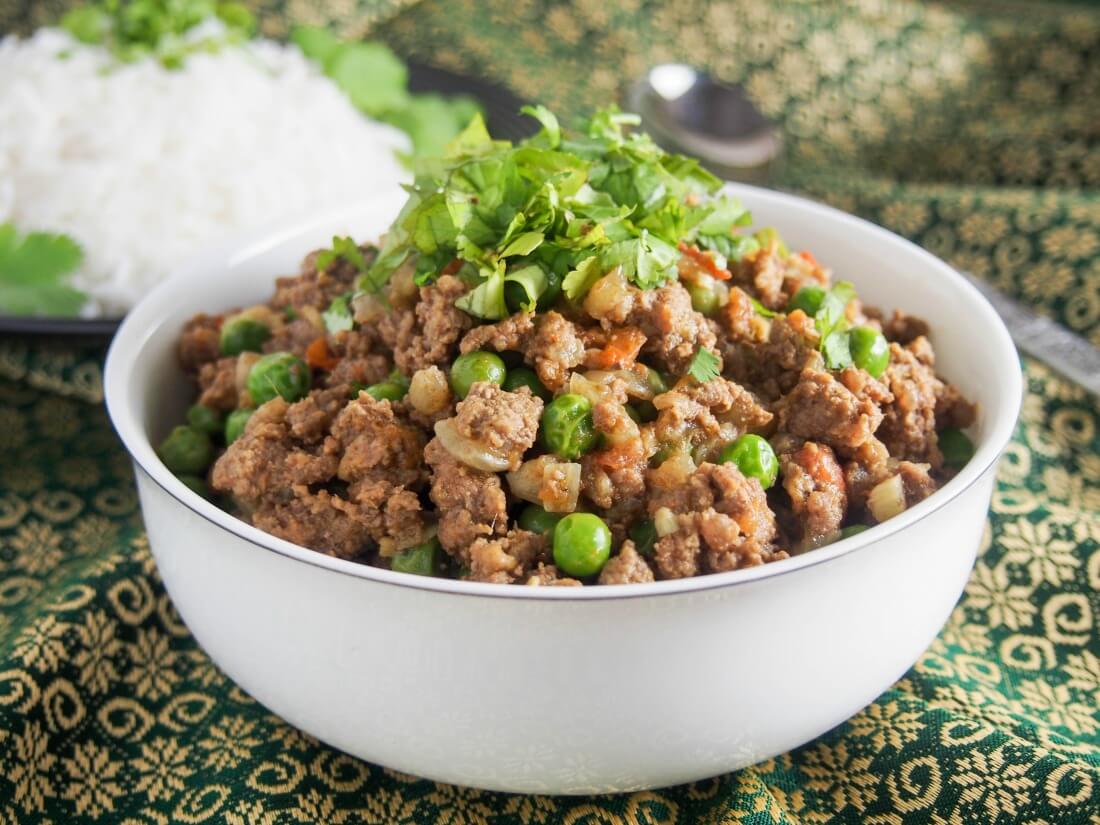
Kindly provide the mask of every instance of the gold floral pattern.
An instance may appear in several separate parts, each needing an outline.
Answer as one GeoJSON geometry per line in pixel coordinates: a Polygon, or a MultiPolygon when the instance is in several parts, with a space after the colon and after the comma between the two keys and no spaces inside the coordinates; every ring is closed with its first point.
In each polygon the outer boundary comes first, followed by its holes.
{"type": "MultiPolygon", "coordinates": [[[[663,791],[590,798],[507,796],[440,785],[359,762],[288,726],[246,696],[196,647],[162,589],[141,526],[130,469],[101,408],[101,348],[0,338],[0,823],[382,823],[745,823],[749,825],[842,822],[894,825],[1003,822],[1100,825],[1100,416],[1096,400],[1038,363],[1025,362],[1028,393],[1015,438],[1005,453],[978,564],[947,626],[914,668],[872,705],[813,743],[737,773],[663,791]]],[[[408,55],[493,79],[573,116],[604,100],[655,60],[688,60],[745,85],[788,135],[789,152],[780,183],[867,216],[989,280],[1100,343],[1100,148],[1095,137],[1100,68],[1100,11],[1083,5],[858,0],[826,5],[798,0],[686,0],[676,4],[644,0],[511,0],[257,0],[263,31],[281,37],[290,21],[332,22],[349,34],[371,29],[408,55]]],[[[32,27],[55,18],[67,1],[0,0],[0,30],[32,27]]]]}

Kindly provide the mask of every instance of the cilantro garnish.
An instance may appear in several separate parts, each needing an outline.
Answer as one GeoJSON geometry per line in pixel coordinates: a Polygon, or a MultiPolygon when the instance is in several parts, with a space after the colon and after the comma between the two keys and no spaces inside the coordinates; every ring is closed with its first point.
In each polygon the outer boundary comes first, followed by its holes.
{"type": "Polygon", "coordinates": [[[361,250],[351,237],[334,236],[332,240],[332,248],[320,251],[315,260],[316,269],[320,272],[326,270],[337,260],[343,260],[353,265],[361,273],[365,273],[368,267],[361,250]]]}
{"type": "Polygon", "coordinates": [[[540,122],[540,132],[519,144],[491,139],[480,116],[452,141],[442,157],[424,165],[410,189],[410,197],[387,234],[387,243],[359,286],[368,291],[379,291],[397,267],[414,258],[417,284],[428,284],[456,258],[472,289],[458,304],[466,313],[496,321],[518,308],[506,299],[507,286],[523,271],[521,307],[528,308],[559,284],[568,300],[579,301],[601,276],[617,268],[634,286],[650,290],[676,277],[680,242],[722,247],[731,255],[745,254],[758,243],[751,237],[736,241],[735,230],[749,222],[748,214],[735,199],[715,195],[722,183],[692,159],[664,152],[644,133],[628,131],[638,118],[612,109],[597,112],[576,134],[562,129],[554,115],[544,107],[528,107],[523,110],[540,122]]]}
{"type": "Polygon", "coordinates": [[[166,68],[179,68],[188,55],[246,41],[252,34],[255,24],[254,15],[242,3],[211,0],[100,0],[73,8],[63,16],[60,25],[80,42],[105,46],[119,61],[130,62],[150,56],[156,57],[166,68]],[[188,38],[184,35],[208,19],[218,19],[225,29],[221,37],[188,38]]]}
{"type": "Polygon", "coordinates": [[[469,97],[445,97],[435,94],[412,94],[408,88],[408,72],[404,63],[382,42],[343,41],[325,28],[299,27],[292,32],[291,39],[307,57],[316,62],[326,74],[364,114],[391,124],[408,134],[413,146],[412,159],[439,156],[450,140],[461,131],[480,110],[478,104],[469,97]]]}
{"type": "Polygon", "coordinates": [[[699,348],[689,365],[688,372],[697,382],[705,383],[718,377],[720,373],[720,360],[715,354],[704,348],[699,348]]]}
{"type": "Polygon", "coordinates": [[[0,312],[15,315],[71,316],[76,314],[86,301],[86,296],[65,283],[66,277],[80,265],[83,255],[80,246],[68,236],[37,232],[32,232],[22,237],[11,223],[0,224],[0,312]]]}
{"type": "Polygon", "coordinates": [[[829,369],[842,369],[852,364],[848,338],[848,323],[845,313],[848,305],[856,296],[855,288],[850,282],[840,281],[827,291],[821,306],[814,316],[815,327],[820,337],[819,349],[824,357],[826,365],[829,369]]]}
{"type": "Polygon", "coordinates": [[[326,328],[329,333],[353,330],[354,322],[351,310],[349,305],[350,295],[341,295],[333,299],[329,306],[321,315],[326,328]]]}

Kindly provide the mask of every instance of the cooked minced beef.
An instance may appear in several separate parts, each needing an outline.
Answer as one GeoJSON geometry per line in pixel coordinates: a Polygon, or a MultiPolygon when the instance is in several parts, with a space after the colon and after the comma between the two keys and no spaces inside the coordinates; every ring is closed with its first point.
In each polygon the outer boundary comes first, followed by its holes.
{"type": "Polygon", "coordinates": [[[158,450],[167,467],[241,518],[277,536],[331,555],[401,572],[537,587],[641,583],[749,568],[815,549],[896,515],[931,494],[967,461],[973,447],[961,431],[975,420],[975,407],[936,373],[928,323],[863,305],[848,282],[838,281],[807,252],[790,252],[773,230],[744,234],[749,215],[690,159],[668,156],[647,138],[623,131],[629,115],[598,112],[580,140],[566,141],[548,111],[535,109],[544,129],[524,145],[491,140],[475,122],[432,177],[419,177],[383,249],[342,239],[306,257],[297,276],[279,278],[271,301],[233,313],[196,316],[182,328],[179,363],[194,382],[196,404],[158,450]]]}
{"type": "MultiPolygon", "coordinates": [[[[310,364],[312,390],[292,404],[277,396],[257,408],[240,435],[222,451],[207,474],[210,487],[232,511],[265,531],[328,554],[379,566],[436,536],[449,561],[444,571],[470,580],[535,585],[579,584],[555,568],[550,535],[522,529],[516,521],[529,502],[599,515],[609,526],[616,546],[597,576],[583,577],[586,583],[621,584],[691,576],[758,565],[837,540],[845,526],[876,523],[871,491],[895,486],[900,510],[924,498],[952,473],[938,447],[938,431],[972,424],[975,409],[937,375],[926,323],[909,316],[866,311],[864,324],[890,337],[888,365],[879,380],[857,366],[829,371],[821,358],[813,320],[800,310],[769,317],[754,311],[753,298],[765,306],[780,307],[802,283],[828,284],[828,273],[800,258],[794,275],[767,251],[767,260],[740,266],[735,286],[713,321],[692,308],[691,295],[681,282],[649,291],[626,285],[613,272],[593,287],[585,304],[480,323],[454,305],[469,287],[451,274],[419,289],[411,305],[392,309],[374,324],[330,333],[322,316],[350,281],[311,269],[312,254],[297,277],[279,279],[276,294],[261,315],[270,333],[260,349],[292,354],[310,364]],[[552,457],[539,438],[544,402],[525,385],[506,390],[492,381],[475,382],[464,399],[455,399],[446,376],[460,353],[496,352],[533,370],[546,398],[579,392],[592,398],[590,421],[599,439],[575,464],[552,457]],[[780,482],[769,490],[735,461],[721,462],[722,450],[746,434],[764,435],[776,448],[780,482]],[[725,374],[700,382],[689,368],[701,348],[719,356],[725,374]],[[632,528],[653,522],[656,537],[649,547],[629,539],[632,528]],[[420,389],[399,399],[364,390],[386,384],[420,389]],[[540,474],[534,495],[510,474],[540,474]],[[500,465],[488,470],[468,454],[488,455],[500,465]],[[453,441],[440,440],[436,423],[443,421],[453,441]]],[[[196,380],[199,404],[221,413],[251,406],[246,379],[256,354],[223,355],[217,340],[229,316],[198,315],[184,327],[179,362],[196,380]]]]}

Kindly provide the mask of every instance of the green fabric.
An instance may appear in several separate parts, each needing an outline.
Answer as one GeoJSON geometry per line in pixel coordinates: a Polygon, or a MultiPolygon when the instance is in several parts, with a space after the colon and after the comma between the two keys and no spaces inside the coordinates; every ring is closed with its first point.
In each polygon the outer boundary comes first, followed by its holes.
{"type": "MultiPolygon", "coordinates": [[[[0,823],[75,822],[281,822],[604,823],[1100,823],[1100,417],[1097,400],[1037,363],[1026,363],[1028,391],[1020,424],[1001,467],[988,530],[968,589],[944,631],[913,669],[874,704],[819,740],[749,769],[693,785],[621,796],[572,799],[489,794],[422,781],[343,756],[282,723],[233,685],[196,646],[170,606],[149,555],[127,462],[98,403],[99,375],[87,351],[7,339],[0,348],[0,823]]],[[[492,78],[573,114],[605,99],[652,61],[675,58],[703,64],[746,85],[790,137],[782,183],[865,215],[1017,294],[1100,343],[1100,9],[1086,5],[901,2],[897,0],[832,3],[683,1],[668,5],[625,0],[423,2],[388,18],[396,4],[273,0],[264,30],[279,34],[285,19],[339,19],[348,30],[388,17],[377,32],[407,54],[492,78]]],[[[45,20],[41,4],[0,0],[0,29],[45,20]]]]}

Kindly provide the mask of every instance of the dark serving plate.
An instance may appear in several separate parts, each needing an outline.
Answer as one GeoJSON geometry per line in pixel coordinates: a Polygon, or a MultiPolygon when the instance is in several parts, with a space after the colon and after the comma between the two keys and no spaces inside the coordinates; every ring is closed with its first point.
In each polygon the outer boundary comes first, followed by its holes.
{"type": "MultiPolygon", "coordinates": [[[[518,112],[525,102],[509,90],[494,83],[408,60],[410,90],[414,92],[434,92],[446,95],[465,95],[476,99],[484,111],[490,134],[499,139],[517,140],[532,135],[538,128],[536,121],[518,112]]],[[[10,316],[0,314],[0,334],[75,338],[106,339],[113,335],[122,319],[118,318],[87,319],[58,317],[10,316]]]]}

